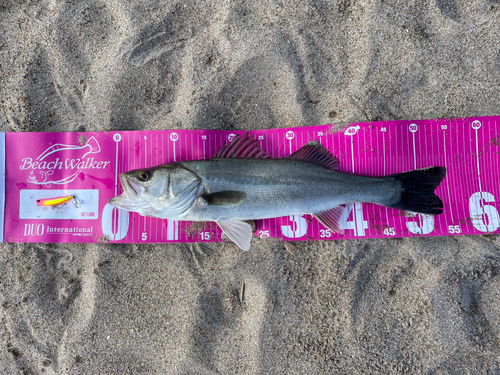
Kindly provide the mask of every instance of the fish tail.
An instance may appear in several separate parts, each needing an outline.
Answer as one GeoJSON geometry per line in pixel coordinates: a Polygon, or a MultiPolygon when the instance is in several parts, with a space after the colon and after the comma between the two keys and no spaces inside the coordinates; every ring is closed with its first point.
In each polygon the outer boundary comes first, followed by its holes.
{"type": "Polygon", "coordinates": [[[426,214],[442,214],[443,202],[434,192],[445,176],[446,172],[446,167],[431,167],[388,176],[388,178],[393,178],[401,182],[401,190],[396,203],[386,204],[387,207],[426,214]]]}
{"type": "Polygon", "coordinates": [[[99,144],[95,138],[96,137],[92,137],[86,142],[85,146],[89,146],[91,149],[92,150],[88,152],[90,153],[99,153],[101,149],[99,144]]]}

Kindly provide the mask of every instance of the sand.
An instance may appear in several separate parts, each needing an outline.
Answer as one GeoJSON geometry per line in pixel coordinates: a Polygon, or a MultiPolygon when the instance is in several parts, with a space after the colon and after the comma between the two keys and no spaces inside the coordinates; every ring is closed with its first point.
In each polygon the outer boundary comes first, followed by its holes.
{"type": "MultiPolygon", "coordinates": [[[[492,235],[484,236],[284,243],[274,240],[256,241],[247,254],[232,244],[144,245],[3,244],[0,249],[0,374],[489,374],[500,374],[500,239],[492,235]]],[[[87,131],[157,129],[258,129],[381,120],[500,115],[500,4],[498,0],[458,0],[400,1],[394,0],[280,1],[183,1],[177,3],[139,0],[26,1],[0,0],[0,131],[87,131]]]]}

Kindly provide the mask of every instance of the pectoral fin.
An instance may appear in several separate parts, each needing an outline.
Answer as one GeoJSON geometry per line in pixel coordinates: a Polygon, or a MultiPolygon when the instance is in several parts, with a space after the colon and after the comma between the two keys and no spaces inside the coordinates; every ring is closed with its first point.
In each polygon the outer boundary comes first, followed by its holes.
{"type": "Polygon", "coordinates": [[[228,220],[226,221],[218,221],[217,223],[226,235],[240,248],[245,251],[249,251],[253,233],[252,232],[252,227],[247,223],[242,221],[234,220],[228,220]]]}
{"type": "Polygon", "coordinates": [[[234,205],[242,202],[246,197],[247,193],[239,191],[223,191],[210,194],[205,194],[201,197],[210,205],[215,206],[223,206],[234,205]]]}
{"type": "Polygon", "coordinates": [[[338,206],[329,210],[314,214],[314,217],[323,225],[331,230],[335,233],[345,234],[342,221],[341,223],[341,218],[345,210],[345,206],[338,206]]]}

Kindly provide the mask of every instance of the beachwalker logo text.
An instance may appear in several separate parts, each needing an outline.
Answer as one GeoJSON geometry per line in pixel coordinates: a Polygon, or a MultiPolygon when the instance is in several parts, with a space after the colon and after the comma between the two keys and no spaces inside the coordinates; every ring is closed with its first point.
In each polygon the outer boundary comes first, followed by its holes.
{"type": "Polygon", "coordinates": [[[100,170],[109,166],[110,161],[100,161],[91,156],[97,154],[101,151],[100,145],[94,137],[90,137],[84,145],[79,145],[55,144],[50,146],[35,159],[29,157],[23,158],[19,169],[24,170],[31,170],[27,182],[48,187],[52,184],[59,185],[67,184],[75,180],[78,175],[84,170],[100,170]]]}

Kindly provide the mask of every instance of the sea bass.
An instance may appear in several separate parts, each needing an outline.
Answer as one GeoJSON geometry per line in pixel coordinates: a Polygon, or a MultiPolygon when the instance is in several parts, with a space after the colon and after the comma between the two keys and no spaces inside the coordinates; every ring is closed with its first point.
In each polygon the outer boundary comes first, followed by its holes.
{"type": "Polygon", "coordinates": [[[444,177],[447,170],[443,167],[432,167],[381,177],[370,177],[339,172],[339,160],[317,141],[310,142],[288,157],[279,159],[272,158],[262,149],[257,141],[247,134],[235,137],[229,144],[223,146],[211,159],[170,163],[145,170],[132,170],[119,176],[124,193],[109,200],[109,204],[146,216],[175,220],[198,221],[215,221],[227,236],[243,250],[249,250],[252,237],[251,225],[244,221],[304,214],[311,214],[333,232],[344,233],[340,219],[345,209],[344,204],[359,202],[375,203],[387,207],[427,214],[442,214],[443,202],[433,193],[444,177]]]}

